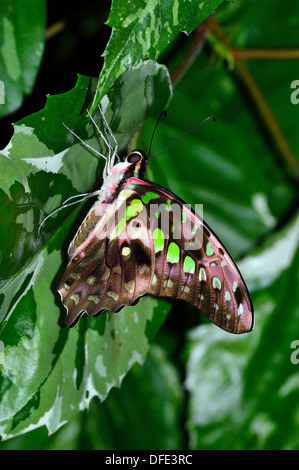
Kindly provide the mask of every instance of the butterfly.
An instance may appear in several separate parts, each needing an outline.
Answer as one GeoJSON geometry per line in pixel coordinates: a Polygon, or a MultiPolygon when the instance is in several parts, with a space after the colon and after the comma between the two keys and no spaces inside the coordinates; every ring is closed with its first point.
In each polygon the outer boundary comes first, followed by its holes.
{"type": "Polygon", "coordinates": [[[193,209],[177,196],[159,185],[144,178],[148,157],[142,150],[134,150],[122,161],[115,163],[117,144],[110,128],[104,119],[106,126],[116,145],[114,152],[110,153],[112,148],[108,138],[97,128],[109,149],[109,153],[103,175],[103,184],[100,190],[96,192],[97,200],[84,219],[68,249],[69,263],[58,287],[62,302],[67,309],[66,326],[73,327],[83,314],[97,316],[106,311],[118,312],[125,306],[135,305],[142,297],[149,294],[158,297],[165,297],[184,300],[198,309],[217,326],[228,332],[238,334],[251,331],[253,327],[253,306],[247,287],[235,262],[223,244],[207,224],[193,209]]]}

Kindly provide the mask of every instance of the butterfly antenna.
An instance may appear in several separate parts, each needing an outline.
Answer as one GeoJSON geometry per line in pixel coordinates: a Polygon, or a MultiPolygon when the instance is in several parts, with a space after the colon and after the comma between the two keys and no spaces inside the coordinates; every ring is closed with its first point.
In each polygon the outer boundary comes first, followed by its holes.
{"type": "MultiPolygon", "coordinates": [[[[166,118],[167,117],[167,113],[164,109],[160,114],[153,131],[151,139],[149,148],[147,158],[149,157],[151,150],[153,139],[156,129],[163,114],[166,118]]],[[[155,157],[150,157],[153,158],[155,157]]]]}
{"type": "Polygon", "coordinates": [[[75,137],[87,148],[91,150],[91,151],[95,153],[99,156],[103,158],[107,161],[107,157],[102,154],[95,149],[89,145],[82,139],[73,131],[62,121],[61,121],[64,127],[75,137]]]}
{"type": "Polygon", "coordinates": [[[96,122],[92,116],[93,115],[88,114],[88,116],[92,122],[96,130],[97,131],[104,142],[108,149],[108,160],[110,160],[112,151],[113,151],[112,145],[110,143],[107,137],[106,131],[104,136],[103,132],[100,129],[96,122]]]}
{"type": "Polygon", "coordinates": [[[63,209],[72,205],[77,204],[83,201],[99,194],[101,192],[98,190],[92,193],[85,193],[72,196],[65,200],[62,205],[53,211],[44,218],[39,226],[38,231],[38,235],[40,235],[40,230],[42,226],[43,226],[47,219],[54,215],[56,213],[63,209]],[[80,199],[76,201],[70,202],[69,201],[76,198],[80,198],[80,199]]]}
{"type": "Polygon", "coordinates": [[[216,122],[216,120],[213,116],[209,116],[201,122],[192,128],[182,136],[169,146],[161,152],[156,155],[152,157],[150,157],[150,159],[158,157],[160,155],[168,150],[193,131],[208,120],[213,120],[211,121],[216,122]]]}
{"type": "MultiPolygon", "coordinates": [[[[119,157],[117,153],[118,145],[117,141],[108,123],[102,110],[100,105],[98,105],[98,108],[102,117],[105,127],[108,131],[114,142],[115,146],[114,151],[111,160],[112,167],[114,164],[115,157],[117,157],[119,161],[119,157]]],[[[106,130],[105,131],[106,133],[106,130]]]]}

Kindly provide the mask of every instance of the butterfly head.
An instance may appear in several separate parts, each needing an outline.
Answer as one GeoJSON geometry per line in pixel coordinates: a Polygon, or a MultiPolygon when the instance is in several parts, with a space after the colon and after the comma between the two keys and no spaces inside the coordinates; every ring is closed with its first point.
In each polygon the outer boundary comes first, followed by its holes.
{"type": "Polygon", "coordinates": [[[141,150],[135,150],[131,152],[130,152],[126,158],[126,162],[130,163],[129,170],[130,176],[134,176],[136,177],[143,178],[145,172],[147,160],[147,157],[145,153],[141,150]]]}

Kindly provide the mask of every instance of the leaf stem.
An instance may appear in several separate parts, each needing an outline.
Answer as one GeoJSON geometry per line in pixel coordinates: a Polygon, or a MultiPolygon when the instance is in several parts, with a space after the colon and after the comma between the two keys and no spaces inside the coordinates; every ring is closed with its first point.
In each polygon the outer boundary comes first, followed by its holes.
{"type": "Polygon", "coordinates": [[[234,53],[235,49],[233,49],[230,42],[221,26],[213,14],[203,23],[205,28],[208,28],[210,33],[214,34],[218,40],[232,54],[234,54],[234,64],[233,69],[235,73],[247,90],[260,114],[264,120],[267,129],[287,167],[292,178],[299,182],[299,163],[284,134],[277,119],[254,78],[249,70],[241,58],[236,57],[234,53]]]}
{"type": "Polygon", "coordinates": [[[299,49],[245,49],[231,48],[232,55],[236,59],[271,59],[269,60],[277,59],[281,60],[281,59],[285,60],[294,59],[299,59],[299,49]]]}
{"type": "Polygon", "coordinates": [[[190,67],[199,53],[202,49],[204,45],[206,37],[208,33],[208,30],[199,26],[194,31],[192,34],[192,40],[191,45],[183,59],[178,66],[171,75],[171,82],[174,87],[181,79],[186,72],[190,67]]]}
{"type": "Polygon", "coordinates": [[[48,40],[51,39],[51,38],[60,33],[66,29],[67,23],[63,20],[59,20],[47,27],[45,36],[47,41],[48,40]]]}

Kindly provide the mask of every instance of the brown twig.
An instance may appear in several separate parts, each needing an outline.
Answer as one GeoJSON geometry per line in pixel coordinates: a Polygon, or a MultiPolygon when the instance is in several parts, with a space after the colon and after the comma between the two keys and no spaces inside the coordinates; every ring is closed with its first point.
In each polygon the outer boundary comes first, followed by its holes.
{"type": "MultiPolygon", "coordinates": [[[[268,104],[256,81],[242,59],[234,57],[234,71],[243,84],[246,88],[264,121],[267,129],[289,170],[291,175],[296,180],[297,184],[299,180],[299,166],[298,161],[285,136],[272,110],[268,104]]],[[[230,42],[219,23],[213,14],[206,20],[208,28],[217,38],[230,52],[234,51],[231,46],[230,42]]]]}
{"type": "Polygon", "coordinates": [[[70,10],[67,17],[58,20],[53,23],[47,27],[45,36],[47,40],[51,39],[65,30],[69,27],[79,22],[88,15],[97,14],[102,10],[103,20],[107,18],[110,7],[111,2],[106,0],[104,7],[96,0],[94,0],[85,4],[83,3],[77,8],[70,10]]]}
{"type": "Polygon", "coordinates": [[[282,60],[299,59],[299,49],[245,49],[231,48],[232,55],[236,59],[261,59],[265,60],[266,59],[273,60],[277,59],[282,60]]]}
{"type": "Polygon", "coordinates": [[[171,80],[174,87],[181,79],[186,72],[190,67],[199,53],[202,49],[204,45],[206,37],[208,33],[208,29],[201,26],[201,27],[196,28],[192,35],[192,40],[191,45],[184,58],[179,65],[174,71],[171,75],[171,80]]]}
{"type": "Polygon", "coordinates": [[[48,40],[65,30],[67,25],[67,22],[63,20],[59,20],[51,25],[46,29],[46,35],[45,33],[46,40],[48,40]]]}

